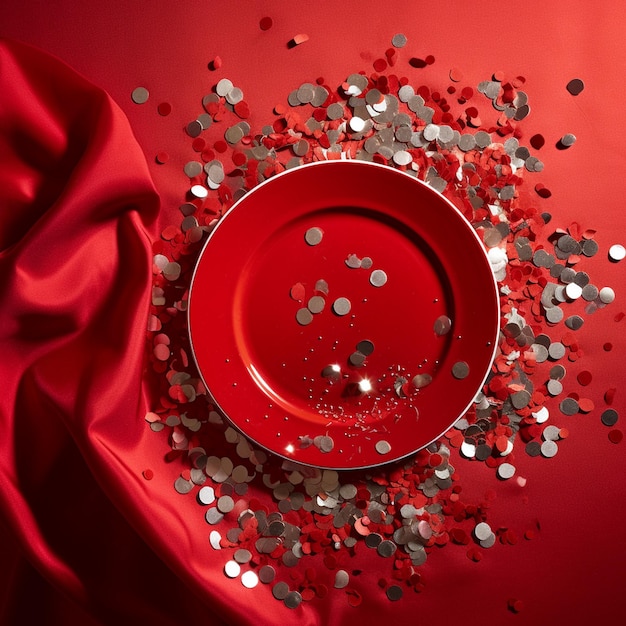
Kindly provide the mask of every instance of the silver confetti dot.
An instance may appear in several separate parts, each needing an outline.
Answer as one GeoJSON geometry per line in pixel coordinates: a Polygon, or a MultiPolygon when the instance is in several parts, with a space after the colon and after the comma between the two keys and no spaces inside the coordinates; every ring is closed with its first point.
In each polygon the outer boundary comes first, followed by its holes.
{"type": "Polygon", "coordinates": [[[610,260],[616,262],[623,260],[626,256],[626,249],[623,245],[619,244],[615,244],[610,247],[608,252],[610,260]]]}
{"type": "Polygon", "coordinates": [[[204,486],[199,490],[198,495],[198,499],[201,504],[208,505],[212,504],[215,500],[215,492],[213,488],[209,486],[204,486]]]}
{"type": "Polygon", "coordinates": [[[309,299],[307,306],[310,312],[314,314],[317,314],[322,312],[325,306],[325,299],[320,296],[314,296],[309,299]]]}
{"type": "Polygon", "coordinates": [[[297,311],[296,315],[296,319],[299,324],[304,326],[309,324],[313,321],[313,316],[311,312],[308,308],[302,308],[297,311]]]}
{"type": "Polygon", "coordinates": [[[138,87],[133,90],[131,96],[132,100],[137,104],[144,104],[149,98],[149,92],[146,88],[142,87],[138,87]]]}
{"type": "Polygon", "coordinates": [[[212,530],[209,536],[209,540],[211,545],[213,549],[218,550],[222,549],[221,548],[221,544],[220,543],[222,538],[219,532],[215,530],[212,530]]]}
{"type": "Polygon", "coordinates": [[[565,346],[560,342],[554,342],[549,345],[548,351],[549,357],[554,360],[558,360],[564,357],[566,352],[565,346]]]}
{"type": "Polygon", "coordinates": [[[447,334],[451,329],[452,323],[449,317],[443,315],[438,317],[434,324],[433,329],[436,335],[441,336],[447,334]]]}
{"type": "Polygon", "coordinates": [[[463,361],[459,361],[452,366],[452,373],[455,378],[460,380],[466,378],[469,374],[469,365],[463,361]]]}
{"type": "Polygon", "coordinates": [[[584,323],[584,319],[578,315],[574,315],[567,318],[564,322],[566,326],[572,330],[577,330],[581,328],[584,323]]]}
{"type": "Polygon", "coordinates": [[[504,480],[508,480],[515,474],[516,468],[512,464],[506,463],[502,463],[498,468],[497,473],[498,477],[504,480]]]}
{"type": "Polygon", "coordinates": [[[217,503],[217,507],[219,511],[223,513],[227,513],[233,510],[234,506],[234,501],[232,497],[228,495],[223,495],[218,499],[217,503]]]}
{"type": "Polygon", "coordinates": [[[379,440],[381,441],[376,442],[375,447],[376,451],[380,454],[383,455],[388,454],[391,450],[391,446],[388,441],[383,440],[379,440]]]}
{"type": "Polygon", "coordinates": [[[233,558],[237,563],[242,564],[248,563],[252,559],[252,555],[250,551],[242,548],[234,552],[233,558]]]}
{"type": "Polygon", "coordinates": [[[345,262],[347,266],[348,267],[352,269],[357,269],[361,267],[361,261],[356,254],[351,254],[346,258],[345,262]]]}
{"type": "Polygon", "coordinates": [[[285,606],[290,609],[294,609],[298,607],[302,601],[302,595],[297,591],[290,591],[284,599],[285,606]]]}
{"type": "Polygon", "coordinates": [[[227,79],[228,78],[223,78],[217,83],[216,88],[216,92],[219,96],[224,97],[232,90],[234,86],[231,80],[227,79]]]}
{"type": "Polygon", "coordinates": [[[389,540],[383,540],[378,544],[377,551],[379,555],[385,558],[389,558],[395,553],[397,549],[397,545],[393,541],[389,540]]]}
{"type": "Polygon", "coordinates": [[[392,45],[396,48],[401,48],[405,46],[407,42],[407,38],[404,34],[400,33],[397,34],[392,37],[392,45]]]}
{"type": "Polygon", "coordinates": [[[563,390],[563,386],[560,381],[551,379],[547,383],[546,387],[548,392],[552,396],[556,396],[560,394],[563,390]]]}
{"type": "Polygon", "coordinates": [[[224,572],[227,577],[231,578],[235,578],[239,575],[241,570],[240,566],[237,562],[233,560],[229,560],[224,567],[224,572]]]}
{"type": "Polygon", "coordinates": [[[617,411],[613,409],[606,409],[601,415],[601,420],[604,425],[608,427],[611,427],[615,425],[619,419],[619,415],[617,411]]]}
{"type": "Polygon", "coordinates": [[[180,494],[184,495],[189,493],[193,488],[193,484],[191,481],[187,480],[182,477],[176,479],[174,486],[176,491],[180,494]]]}
{"type": "Polygon", "coordinates": [[[559,408],[563,414],[569,416],[574,415],[579,412],[579,404],[575,399],[571,398],[565,398],[560,404],[559,408]]]}
{"type": "Polygon", "coordinates": [[[402,588],[396,585],[392,585],[387,589],[386,594],[390,601],[397,601],[401,599],[403,595],[403,591],[402,588]]]}
{"type": "Polygon", "coordinates": [[[541,455],[547,458],[552,458],[557,454],[558,450],[558,445],[555,441],[547,440],[542,443],[540,449],[541,455]]]}
{"type": "Polygon", "coordinates": [[[200,185],[193,185],[190,190],[191,194],[197,198],[198,198],[202,199],[207,197],[208,195],[208,191],[204,186],[200,185]]]}
{"type": "Polygon", "coordinates": [[[257,574],[254,571],[250,570],[243,573],[241,577],[241,581],[243,586],[249,589],[256,587],[259,581],[257,574]]]}
{"type": "Polygon", "coordinates": [[[319,439],[316,437],[314,441],[322,453],[327,453],[331,452],[334,446],[334,440],[329,436],[320,436],[319,439]]]}
{"type": "Polygon", "coordinates": [[[335,575],[335,582],[334,584],[335,588],[340,589],[344,588],[348,585],[349,581],[349,574],[344,570],[338,570],[335,575]]]}
{"type": "Polygon", "coordinates": [[[374,343],[369,340],[361,340],[356,346],[357,350],[364,355],[367,356],[371,355],[374,350],[374,343]]]}
{"type": "Polygon", "coordinates": [[[350,300],[344,297],[340,297],[335,300],[332,306],[333,310],[337,315],[341,316],[345,316],[350,312],[351,308],[351,304],[350,300]]]}
{"type": "Polygon", "coordinates": [[[607,304],[613,302],[615,298],[615,294],[614,290],[610,287],[602,287],[599,292],[599,298],[602,303],[607,304]]]}
{"type": "Polygon", "coordinates": [[[370,276],[370,283],[375,287],[380,287],[384,285],[387,281],[387,274],[382,270],[374,270],[370,276]]]}
{"type": "Polygon", "coordinates": [[[474,530],[474,534],[476,538],[480,541],[486,540],[492,534],[492,530],[488,523],[484,522],[479,522],[476,526],[474,530]]]}
{"type": "Polygon", "coordinates": [[[306,243],[312,246],[318,245],[322,240],[323,236],[323,230],[317,227],[312,227],[307,230],[305,234],[305,239],[306,243]]]}
{"type": "Polygon", "coordinates": [[[429,385],[432,381],[432,376],[429,374],[418,374],[413,377],[412,382],[413,386],[417,389],[421,389],[429,385]]]}
{"type": "Polygon", "coordinates": [[[200,121],[196,119],[188,123],[185,129],[186,132],[190,137],[195,138],[199,136],[202,133],[203,129],[202,125],[200,121]]]}
{"type": "Polygon", "coordinates": [[[268,584],[274,580],[276,572],[274,568],[270,565],[263,565],[259,571],[259,578],[262,583],[268,584]]]}
{"type": "Polygon", "coordinates": [[[543,440],[547,440],[556,441],[560,438],[560,430],[557,426],[551,425],[546,427],[542,433],[543,440]]]}
{"type": "Polygon", "coordinates": [[[201,174],[203,170],[203,167],[201,163],[196,161],[191,161],[186,163],[183,169],[186,175],[190,178],[192,178],[201,174]]]}
{"type": "Polygon", "coordinates": [[[362,367],[364,364],[366,359],[365,355],[358,351],[356,351],[350,355],[349,359],[348,359],[350,364],[356,367],[362,367]]]}
{"type": "Polygon", "coordinates": [[[272,589],[272,593],[276,599],[281,600],[285,599],[289,593],[289,587],[287,583],[281,581],[275,584],[272,589]]]}
{"type": "Polygon", "coordinates": [[[208,509],[205,515],[205,519],[209,524],[214,525],[218,524],[223,520],[224,516],[217,508],[213,507],[208,509]]]}

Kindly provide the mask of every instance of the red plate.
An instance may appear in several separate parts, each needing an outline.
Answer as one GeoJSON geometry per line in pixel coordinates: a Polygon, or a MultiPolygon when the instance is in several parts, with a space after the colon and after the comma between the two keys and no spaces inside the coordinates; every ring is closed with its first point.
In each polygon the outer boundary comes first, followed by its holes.
{"type": "Polygon", "coordinates": [[[212,233],[198,261],[191,288],[189,306],[189,326],[195,359],[202,377],[215,402],[232,424],[257,444],[281,456],[307,465],[339,469],[370,467],[403,458],[434,441],[463,415],[484,383],[496,350],[499,321],[497,286],[484,248],[473,228],[450,202],[423,182],[394,169],[360,161],[330,161],[296,168],[265,181],[234,205],[212,233]],[[446,318],[452,322],[446,333],[446,318]]]}

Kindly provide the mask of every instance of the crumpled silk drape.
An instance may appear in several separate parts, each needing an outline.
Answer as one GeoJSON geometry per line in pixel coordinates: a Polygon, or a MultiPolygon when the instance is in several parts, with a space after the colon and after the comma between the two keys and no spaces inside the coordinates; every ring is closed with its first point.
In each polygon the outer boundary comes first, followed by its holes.
{"type": "Polygon", "coordinates": [[[0,624],[51,624],[134,623],[171,624],[184,622],[202,604],[188,591],[182,603],[175,592],[183,584],[150,549],[121,512],[126,496],[112,480],[112,450],[119,457],[135,446],[146,427],[139,415],[150,272],[149,229],[158,212],[158,200],[144,157],[121,110],[103,92],[48,55],[21,44],[0,41],[0,555],[0,624]]]}

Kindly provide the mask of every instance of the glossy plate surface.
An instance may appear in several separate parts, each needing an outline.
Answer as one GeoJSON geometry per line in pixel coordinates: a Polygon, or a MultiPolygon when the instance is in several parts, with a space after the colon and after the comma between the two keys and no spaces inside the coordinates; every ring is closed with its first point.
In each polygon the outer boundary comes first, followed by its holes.
{"type": "Polygon", "coordinates": [[[212,233],[198,261],[189,298],[189,327],[195,359],[209,393],[231,423],[251,440],[270,451],[303,464],[338,469],[370,467],[403,458],[437,439],[467,410],[487,376],[497,344],[499,309],[496,283],[483,246],[471,225],[451,203],[423,182],[394,169],[359,161],[331,161],[296,168],[268,180],[239,200],[212,233]]]}

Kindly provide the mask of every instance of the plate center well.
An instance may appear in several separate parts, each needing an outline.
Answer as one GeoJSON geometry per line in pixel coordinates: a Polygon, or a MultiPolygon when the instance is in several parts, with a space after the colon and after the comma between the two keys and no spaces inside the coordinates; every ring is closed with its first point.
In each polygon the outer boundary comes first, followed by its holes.
{"type": "Polygon", "coordinates": [[[234,301],[233,319],[236,330],[238,350],[257,385],[268,395],[268,404],[278,404],[285,412],[311,421],[341,423],[346,427],[364,429],[383,420],[397,419],[409,412],[414,417],[420,401],[414,387],[401,389],[418,375],[435,378],[453,333],[435,333],[436,320],[443,318],[454,319],[454,303],[443,267],[425,242],[401,222],[377,211],[356,207],[329,207],[290,221],[262,242],[246,263],[234,301]]]}

